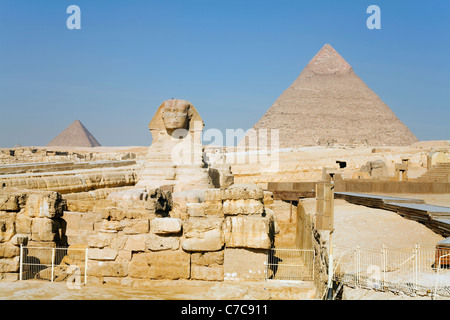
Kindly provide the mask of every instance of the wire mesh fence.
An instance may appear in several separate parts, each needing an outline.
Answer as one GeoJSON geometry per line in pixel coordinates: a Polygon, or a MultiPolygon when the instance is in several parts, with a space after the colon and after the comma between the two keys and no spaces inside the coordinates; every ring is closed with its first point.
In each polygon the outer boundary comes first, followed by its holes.
{"type": "Polygon", "coordinates": [[[74,282],[75,284],[86,283],[87,279],[86,271],[87,269],[87,248],[48,247],[42,247],[20,246],[19,280],[42,280],[54,282],[62,282],[60,281],[74,282]]]}
{"type": "Polygon", "coordinates": [[[340,247],[334,246],[336,261],[334,273],[334,280],[353,287],[359,287],[383,291],[400,292],[412,295],[424,295],[431,294],[450,297],[450,249],[422,248],[417,244],[414,248],[404,249],[395,249],[384,246],[378,250],[363,249],[359,247],[353,248],[340,247]]]}
{"type": "Polygon", "coordinates": [[[314,268],[315,254],[314,250],[294,249],[287,249],[273,248],[269,250],[267,268],[266,279],[299,281],[314,280],[314,268]]]}

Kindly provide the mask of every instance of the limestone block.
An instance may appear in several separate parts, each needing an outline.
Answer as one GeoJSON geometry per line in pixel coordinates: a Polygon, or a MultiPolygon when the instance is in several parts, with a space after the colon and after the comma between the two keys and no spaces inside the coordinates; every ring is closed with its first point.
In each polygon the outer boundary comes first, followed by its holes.
{"type": "Polygon", "coordinates": [[[87,270],[87,275],[93,277],[123,277],[127,276],[128,272],[128,262],[121,262],[101,261],[89,266],[87,270]]]}
{"type": "Polygon", "coordinates": [[[222,281],[224,277],[224,270],[223,266],[224,258],[224,251],[219,251],[215,252],[193,253],[191,255],[191,279],[197,280],[216,281],[222,281]]]}
{"type": "Polygon", "coordinates": [[[182,248],[187,251],[216,251],[221,250],[224,244],[224,238],[222,230],[222,225],[223,219],[219,218],[189,218],[184,225],[184,232],[185,238],[182,242],[182,248]]]}
{"type": "Polygon", "coordinates": [[[205,216],[205,212],[204,208],[203,203],[188,203],[187,206],[187,211],[188,217],[203,217],[205,216]]]}
{"type": "Polygon", "coordinates": [[[88,236],[88,243],[87,243],[90,248],[102,248],[110,246],[111,242],[111,236],[107,234],[101,233],[97,234],[88,236]]]}
{"type": "Polygon", "coordinates": [[[14,245],[10,242],[6,242],[8,243],[0,243],[0,259],[3,258],[13,258],[20,255],[20,248],[14,245]]]}
{"type": "Polygon", "coordinates": [[[255,185],[247,184],[235,184],[223,190],[222,196],[222,200],[231,200],[246,199],[263,200],[264,196],[263,190],[259,187],[255,185]]]}
{"type": "Polygon", "coordinates": [[[16,231],[17,233],[26,234],[31,234],[31,224],[32,218],[31,218],[25,214],[18,214],[16,220],[16,231]]]}
{"type": "Polygon", "coordinates": [[[204,212],[206,216],[218,216],[223,217],[224,213],[223,212],[223,205],[222,200],[218,201],[213,201],[205,200],[204,204],[203,202],[204,212]]]}
{"type": "Polygon", "coordinates": [[[19,270],[19,261],[16,259],[0,259],[0,274],[3,273],[18,272],[19,270]]]}
{"type": "Polygon", "coordinates": [[[177,237],[162,235],[149,235],[146,239],[146,248],[152,251],[173,250],[178,250],[180,246],[180,239],[181,238],[177,237]]]}
{"type": "Polygon", "coordinates": [[[175,234],[181,232],[182,226],[182,221],[181,219],[173,218],[156,218],[150,221],[151,226],[150,229],[152,233],[157,234],[175,234]]]}
{"type": "MultiPolygon", "coordinates": [[[[74,212],[70,212],[66,211],[65,213],[64,211],[64,219],[66,222],[66,226],[68,233],[71,231],[75,232],[79,230],[79,223],[81,219],[81,215],[84,213],[74,212]]],[[[17,225],[17,220],[16,223],[17,225]]]]}
{"type": "Polygon", "coordinates": [[[0,243],[9,241],[14,235],[16,232],[15,226],[15,222],[17,214],[12,212],[0,212],[0,243]]]}
{"type": "Polygon", "coordinates": [[[17,212],[20,211],[19,199],[19,195],[7,194],[0,194],[0,211],[13,211],[17,212]]]}
{"type": "Polygon", "coordinates": [[[124,220],[119,223],[124,224],[123,232],[126,234],[145,234],[149,232],[150,227],[149,220],[147,219],[132,219],[128,220],[124,220]]]}
{"type": "Polygon", "coordinates": [[[271,247],[270,230],[270,218],[245,216],[237,216],[235,217],[230,217],[226,218],[224,226],[225,242],[227,247],[242,247],[249,248],[268,249],[271,247]]]}
{"type": "Polygon", "coordinates": [[[204,195],[204,200],[207,201],[222,201],[223,191],[222,189],[206,189],[204,195]]]}
{"type": "Polygon", "coordinates": [[[114,233],[111,239],[110,247],[111,249],[120,250],[124,249],[125,246],[127,241],[128,237],[127,235],[115,234],[114,233]]]}
{"type": "Polygon", "coordinates": [[[225,215],[251,214],[262,214],[264,210],[264,205],[260,200],[248,199],[239,199],[237,200],[225,200],[223,203],[223,211],[225,215]]]}
{"type": "Polygon", "coordinates": [[[183,220],[188,219],[187,206],[188,203],[199,203],[203,202],[205,190],[200,190],[192,189],[194,190],[177,191],[172,193],[172,197],[173,203],[172,210],[170,213],[170,217],[175,218],[179,218],[183,220]]]}
{"type": "Polygon", "coordinates": [[[147,235],[143,234],[138,234],[140,235],[128,235],[126,243],[124,249],[125,251],[136,252],[145,251],[146,249],[147,235]]]}
{"type": "Polygon", "coordinates": [[[118,255],[118,251],[114,249],[108,248],[102,248],[104,249],[97,248],[93,248],[88,250],[88,259],[92,260],[109,261],[114,261],[118,255]]]}
{"type": "Polygon", "coordinates": [[[268,250],[237,248],[227,248],[224,251],[224,280],[261,280],[265,279],[265,275],[268,256],[268,250]]]}
{"type": "Polygon", "coordinates": [[[28,194],[25,207],[25,213],[32,217],[47,218],[62,217],[66,204],[66,202],[59,193],[50,191],[33,191],[33,193],[28,194]]]}
{"type": "Polygon", "coordinates": [[[100,222],[102,222],[102,219],[101,214],[97,213],[87,212],[89,213],[85,213],[81,214],[78,224],[78,228],[84,230],[93,230],[94,228],[94,224],[100,222]]]}
{"type": "Polygon", "coordinates": [[[117,232],[122,230],[123,229],[123,225],[121,225],[119,221],[113,221],[103,220],[100,228],[100,232],[113,233],[117,233],[117,232]]]}
{"type": "Polygon", "coordinates": [[[133,254],[133,257],[128,266],[128,275],[135,278],[154,279],[167,279],[171,280],[182,279],[188,279],[190,275],[190,254],[179,250],[177,251],[165,251],[142,253],[133,254]]]}
{"type": "Polygon", "coordinates": [[[32,222],[31,231],[31,240],[36,241],[51,242],[59,240],[58,233],[58,226],[55,220],[46,218],[34,218],[32,222]]]}

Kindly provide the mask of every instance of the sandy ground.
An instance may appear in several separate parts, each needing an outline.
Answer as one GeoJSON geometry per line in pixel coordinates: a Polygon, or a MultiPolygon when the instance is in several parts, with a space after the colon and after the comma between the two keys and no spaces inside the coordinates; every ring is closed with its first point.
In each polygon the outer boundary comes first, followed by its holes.
{"type": "Polygon", "coordinates": [[[422,224],[415,221],[406,219],[394,212],[362,206],[347,203],[345,200],[335,199],[335,230],[333,234],[333,241],[336,245],[353,247],[359,244],[362,248],[371,249],[380,249],[384,243],[389,248],[413,248],[415,244],[419,244],[423,247],[433,247],[438,242],[445,238],[437,234],[422,224]]]}
{"type": "Polygon", "coordinates": [[[274,281],[260,282],[217,282],[195,281],[155,281],[151,285],[144,287],[128,287],[112,285],[89,285],[83,286],[79,289],[70,289],[66,283],[53,283],[41,281],[7,282],[0,282],[0,300],[271,300],[288,300],[313,299],[314,290],[311,283],[285,282],[274,281]]]}

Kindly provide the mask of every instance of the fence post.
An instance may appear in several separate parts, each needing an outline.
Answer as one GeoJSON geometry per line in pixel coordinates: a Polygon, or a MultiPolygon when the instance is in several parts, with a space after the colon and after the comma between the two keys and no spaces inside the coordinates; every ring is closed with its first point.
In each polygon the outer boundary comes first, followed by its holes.
{"type": "Polygon", "coordinates": [[[415,291],[417,292],[419,285],[419,264],[419,255],[420,251],[419,248],[419,244],[416,244],[415,247],[415,254],[416,252],[415,261],[415,291]]]}
{"type": "Polygon", "coordinates": [[[356,285],[359,286],[360,284],[359,277],[360,279],[360,249],[359,245],[357,245],[356,250],[356,285]]]}
{"type": "Polygon", "coordinates": [[[22,281],[23,279],[23,244],[20,244],[20,255],[19,272],[19,280],[22,281]]]}
{"type": "Polygon", "coordinates": [[[54,274],[54,270],[55,254],[55,248],[52,248],[52,259],[51,264],[52,262],[51,267],[51,282],[53,282],[54,274]]]}
{"type": "Polygon", "coordinates": [[[86,286],[87,283],[87,276],[88,260],[88,247],[86,247],[85,252],[85,271],[84,280],[86,286]]]}
{"type": "Polygon", "coordinates": [[[386,273],[387,269],[386,252],[386,248],[384,243],[381,250],[382,256],[382,277],[381,282],[382,280],[381,286],[384,288],[386,280],[386,273]]]}

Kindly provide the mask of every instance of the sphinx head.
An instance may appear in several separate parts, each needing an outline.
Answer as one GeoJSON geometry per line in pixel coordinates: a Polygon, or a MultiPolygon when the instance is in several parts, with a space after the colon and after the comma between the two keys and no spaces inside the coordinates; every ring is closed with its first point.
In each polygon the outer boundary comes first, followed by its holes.
{"type": "Polygon", "coordinates": [[[189,129],[190,114],[189,109],[190,111],[190,103],[184,100],[172,99],[165,102],[164,105],[161,116],[163,120],[165,127],[169,133],[175,130],[180,129],[189,129]]]}

